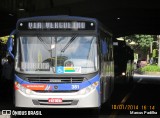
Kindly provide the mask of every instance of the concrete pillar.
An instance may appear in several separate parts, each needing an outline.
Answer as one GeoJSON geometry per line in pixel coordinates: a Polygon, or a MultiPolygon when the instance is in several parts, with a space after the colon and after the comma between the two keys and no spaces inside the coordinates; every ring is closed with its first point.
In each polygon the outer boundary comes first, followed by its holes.
{"type": "Polygon", "coordinates": [[[152,53],[152,51],[153,43],[151,41],[150,46],[150,53],[152,53]]]}
{"type": "Polygon", "coordinates": [[[160,35],[157,36],[158,40],[158,44],[159,48],[158,55],[158,66],[160,66],[160,35]]]}

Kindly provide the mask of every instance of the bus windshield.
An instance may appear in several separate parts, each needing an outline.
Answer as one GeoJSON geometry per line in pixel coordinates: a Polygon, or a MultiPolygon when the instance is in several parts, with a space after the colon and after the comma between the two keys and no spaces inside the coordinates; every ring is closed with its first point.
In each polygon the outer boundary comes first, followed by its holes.
{"type": "Polygon", "coordinates": [[[70,73],[77,74],[91,73],[97,71],[98,67],[97,54],[97,40],[95,36],[79,36],[73,35],[75,36],[65,36],[67,37],[61,36],[45,36],[47,37],[41,36],[20,36],[17,40],[17,50],[15,64],[15,70],[22,73],[39,74],[66,74],[70,73]]]}

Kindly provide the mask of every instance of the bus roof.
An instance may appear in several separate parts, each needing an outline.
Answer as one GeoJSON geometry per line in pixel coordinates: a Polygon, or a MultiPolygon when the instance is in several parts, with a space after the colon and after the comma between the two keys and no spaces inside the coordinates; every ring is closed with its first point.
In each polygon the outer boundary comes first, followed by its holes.
{"type": "Polygon", "coordinates": [[[65,21],[75,20],[84,21],[88,21],[97,22],[97,19],[93,18],[86,17],[74,16],[62,15],[58,15],[56,16],[38,16],[25,18],[19,19],[17,23],[21,22],[30,21],[46,21],[55,20],[60,21],[67,20],[65,21]]]}
{"type": "Polygon", "coordinates": [[[105,32],[111,35],[113,34],[111,33],[110,32],[106,27],[105,27],[95,18],[84,17],[76,16],[61,15],[57,15],[55,16],[39,16],[24,18],[19,19],[17,23],[17,28],[18,30],[18,25],[23,22],[31,22],[29,21],[38,22],[45,22],[50,21],[48,22],[53,21],[81,21],[92,22],[96,24],[94,25],[98,28],[99,28],[105,32]]]}

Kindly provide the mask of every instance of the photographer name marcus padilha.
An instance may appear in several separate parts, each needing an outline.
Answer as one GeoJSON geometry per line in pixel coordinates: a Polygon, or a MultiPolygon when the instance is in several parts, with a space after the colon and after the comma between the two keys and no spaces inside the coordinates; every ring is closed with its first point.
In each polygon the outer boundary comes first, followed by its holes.
{"type": "Polygon", "coordinates": [[[8,110],[2,110],[2,115],[11,115],[15,116],[20,115],[33,115],[31,116],[38,115],[42,115],[42,112],[40,111],[22,111],[8,110]]]}
{"type": "Polygon", "coordinates": [[[144,115],[142,114],[147,115],[154,115],[152,114],[156,115],[159,114],[155,111],[140,111],[142,112],[134,111],[130,111],[130,114],[135,114],[140,115],[140,114],[144,115]]]}

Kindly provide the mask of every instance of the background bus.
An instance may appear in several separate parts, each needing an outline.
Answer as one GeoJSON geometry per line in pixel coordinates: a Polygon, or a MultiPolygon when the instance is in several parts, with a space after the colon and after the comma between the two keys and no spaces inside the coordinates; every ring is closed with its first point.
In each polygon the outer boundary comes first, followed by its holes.
{"type": "MultiPolygon", "coordinates": [[[[15,53],[14,52],[15,58],[15,107],[41,108],[99,108],[102,103],[106,102],[109,98],[113,90],[114,80],[114,66],[113,55],[112,34],[101,25],[96,19],[79,17],[65,16],[43,16],[41,17],[33,17],[29,18],[21,19],[17,22],[17,27],[15,33],[14,47],[15,53]]],[[[12,50],[12,40],[13,39],[9,38],[9,51],[10,53],[12,50]]]]}
{"type": "Polygon", "coordinates": [[[127,84],[131,84],[133,82],[133,78],[134,64],[134,52],[129,45],[127,45],[125,41],[117,40],[114,43],[114,56],[115,68],[114,72],[115,70],[115,83],[127,84]]]}

